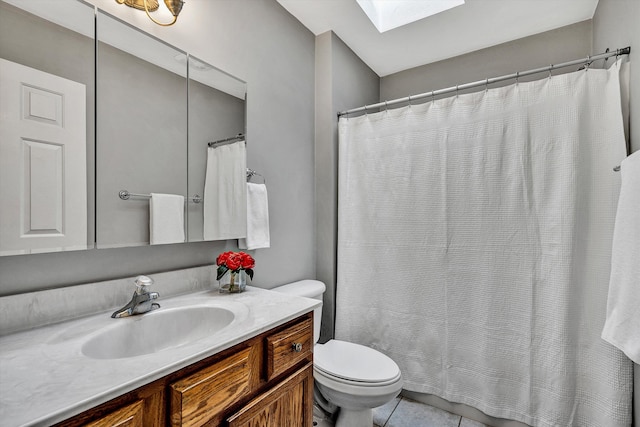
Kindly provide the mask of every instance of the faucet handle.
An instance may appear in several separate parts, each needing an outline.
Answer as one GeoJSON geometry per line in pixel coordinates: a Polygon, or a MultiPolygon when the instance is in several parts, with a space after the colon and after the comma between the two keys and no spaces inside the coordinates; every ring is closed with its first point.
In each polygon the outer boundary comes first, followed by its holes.
{"type": "Polygon", "coordinates": [[[150,277],[142,275],[140,275],[135,279],[136,291],[136,292],[139,296],[148,292],[148,287],[152,285],[155,282],[150,277]]]}

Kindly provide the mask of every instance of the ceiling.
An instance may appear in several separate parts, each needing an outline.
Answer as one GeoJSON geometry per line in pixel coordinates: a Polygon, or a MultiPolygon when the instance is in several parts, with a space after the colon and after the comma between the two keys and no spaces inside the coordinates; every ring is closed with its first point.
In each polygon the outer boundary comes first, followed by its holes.
{"type": "Polygon", "coordinates": [[[342,40],[375,72],[382,77],[396,72],[456,56],[589,19],[594,15],[598,0],[466,0],[465,4],[404,26],[380,34],[355,0],[276,0],[316,36],[331,30],[342,40]]]}

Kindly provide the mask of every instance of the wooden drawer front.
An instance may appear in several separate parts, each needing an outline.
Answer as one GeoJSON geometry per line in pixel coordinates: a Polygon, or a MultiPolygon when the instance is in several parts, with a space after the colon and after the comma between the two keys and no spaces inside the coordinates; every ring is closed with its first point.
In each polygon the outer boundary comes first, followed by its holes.
{"type": "Polygon", "coordinates": [[[311,356],[313,347],[313,318],[308,318],[293,325],[282,331],[266,337],[267,357],[267,379],[270,380],[293,366],[303,360],[311,356]],[[298,346],[297,350],[294,346],[298,346]]]}
{"type": "Polygon", "coordinates": [[[108,415],[86,425],[88,427],[143,427],[143,421],[144,407],[142,399],[117,410],[108,415]]]}
{"type": "Polygon", "coordinates": [[[170,416],[171,426],[201,426],[209,421],[238,399],[250,392],[250,377],[253,366],[251,355],[251,348],[246,348],[238,353],[193,374],[170,385],[171,403],[170,416]]]}
{"type": "Polygon", "coordinates": [[[270,390],[253,400],[240,411],[227,419],[228,427],[310,427],[314,424],[312,411],[313,403],[313,376],[312,363],[309,363],[270,390]]]}

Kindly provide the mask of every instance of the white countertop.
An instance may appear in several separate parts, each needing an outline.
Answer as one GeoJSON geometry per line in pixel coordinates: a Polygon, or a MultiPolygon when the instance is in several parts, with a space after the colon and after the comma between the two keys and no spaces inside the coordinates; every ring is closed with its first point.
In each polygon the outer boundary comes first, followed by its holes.
{"type": "Polygon", "coordinates": [[[204,291],[176,297],[156,300],[161,304],[160,310],[189,305],[210,305],[233,309],[237,314],[232,324],[207,338],[177,347],[165,349],[151,354],[119,359],[92,359],[82,354],[81,345],[91,336],[118,322],[134,321],[137,316],[112,320],[110,316],[112,311],[0,337],[0,426],[18,426],[49,425],[61,421],[212,355],[310,311],[322,304],[319,300],[297,297],[248,286],[246,291],[240,294],[221,294],[217,291],[204,291]]]}

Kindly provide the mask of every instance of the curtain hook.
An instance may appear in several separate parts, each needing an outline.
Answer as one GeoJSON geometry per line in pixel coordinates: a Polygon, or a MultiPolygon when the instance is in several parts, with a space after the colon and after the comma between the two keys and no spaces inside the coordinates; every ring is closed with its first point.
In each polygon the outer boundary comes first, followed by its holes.
{"type": "Polygon", "coordinates": [[[365,111],[365,115],[368,115],[368,107],[365,103],[364,107],[365,111]]]}
{"type": "Polygon", "coordinates": [[[456,94],[456,98],[458,98],[458,85],[456,85],[456,90],[455,88],[456,94]]]}
{"type": "Polygon", "coordinates": [[[550,64],[548,71],[549,71],[549,80],[552,76],[552,74],[553,64],[550,64]]]}
{"type": "Polygon", "coordinates": [[[516,74],[516,85],[520,84],[519,83],[519,71],[517,71],[516,74]]]}
{"type": "Polygon", "coordinates": [[[384,101],[385,108],[385,112],[388,112],[388,107],[387,100],[384,101]]]}
{"type": "Polygon", "coordinates": [[[485,82],[485,93],[488,92],[488,87],[489,81],[488,77],[485,82]]]}
{"type": "Polygon", "coordinates": [[[412,102],[411,95],[408,96],[408,101],[409,107],[412,107],[412,102]]]}
{"type": "Polygon", "coordinates": [[[434,104],[435,100],[435,91],[431,91],[431,97],[432,105],[434,104]]]}
{"type": "Polygon", "coordinates": [[[586,64],[585,65],[585,71],[587,71],[588,70],[591,63],[590,56],[591,55],[588,55],[586,64]]]}

